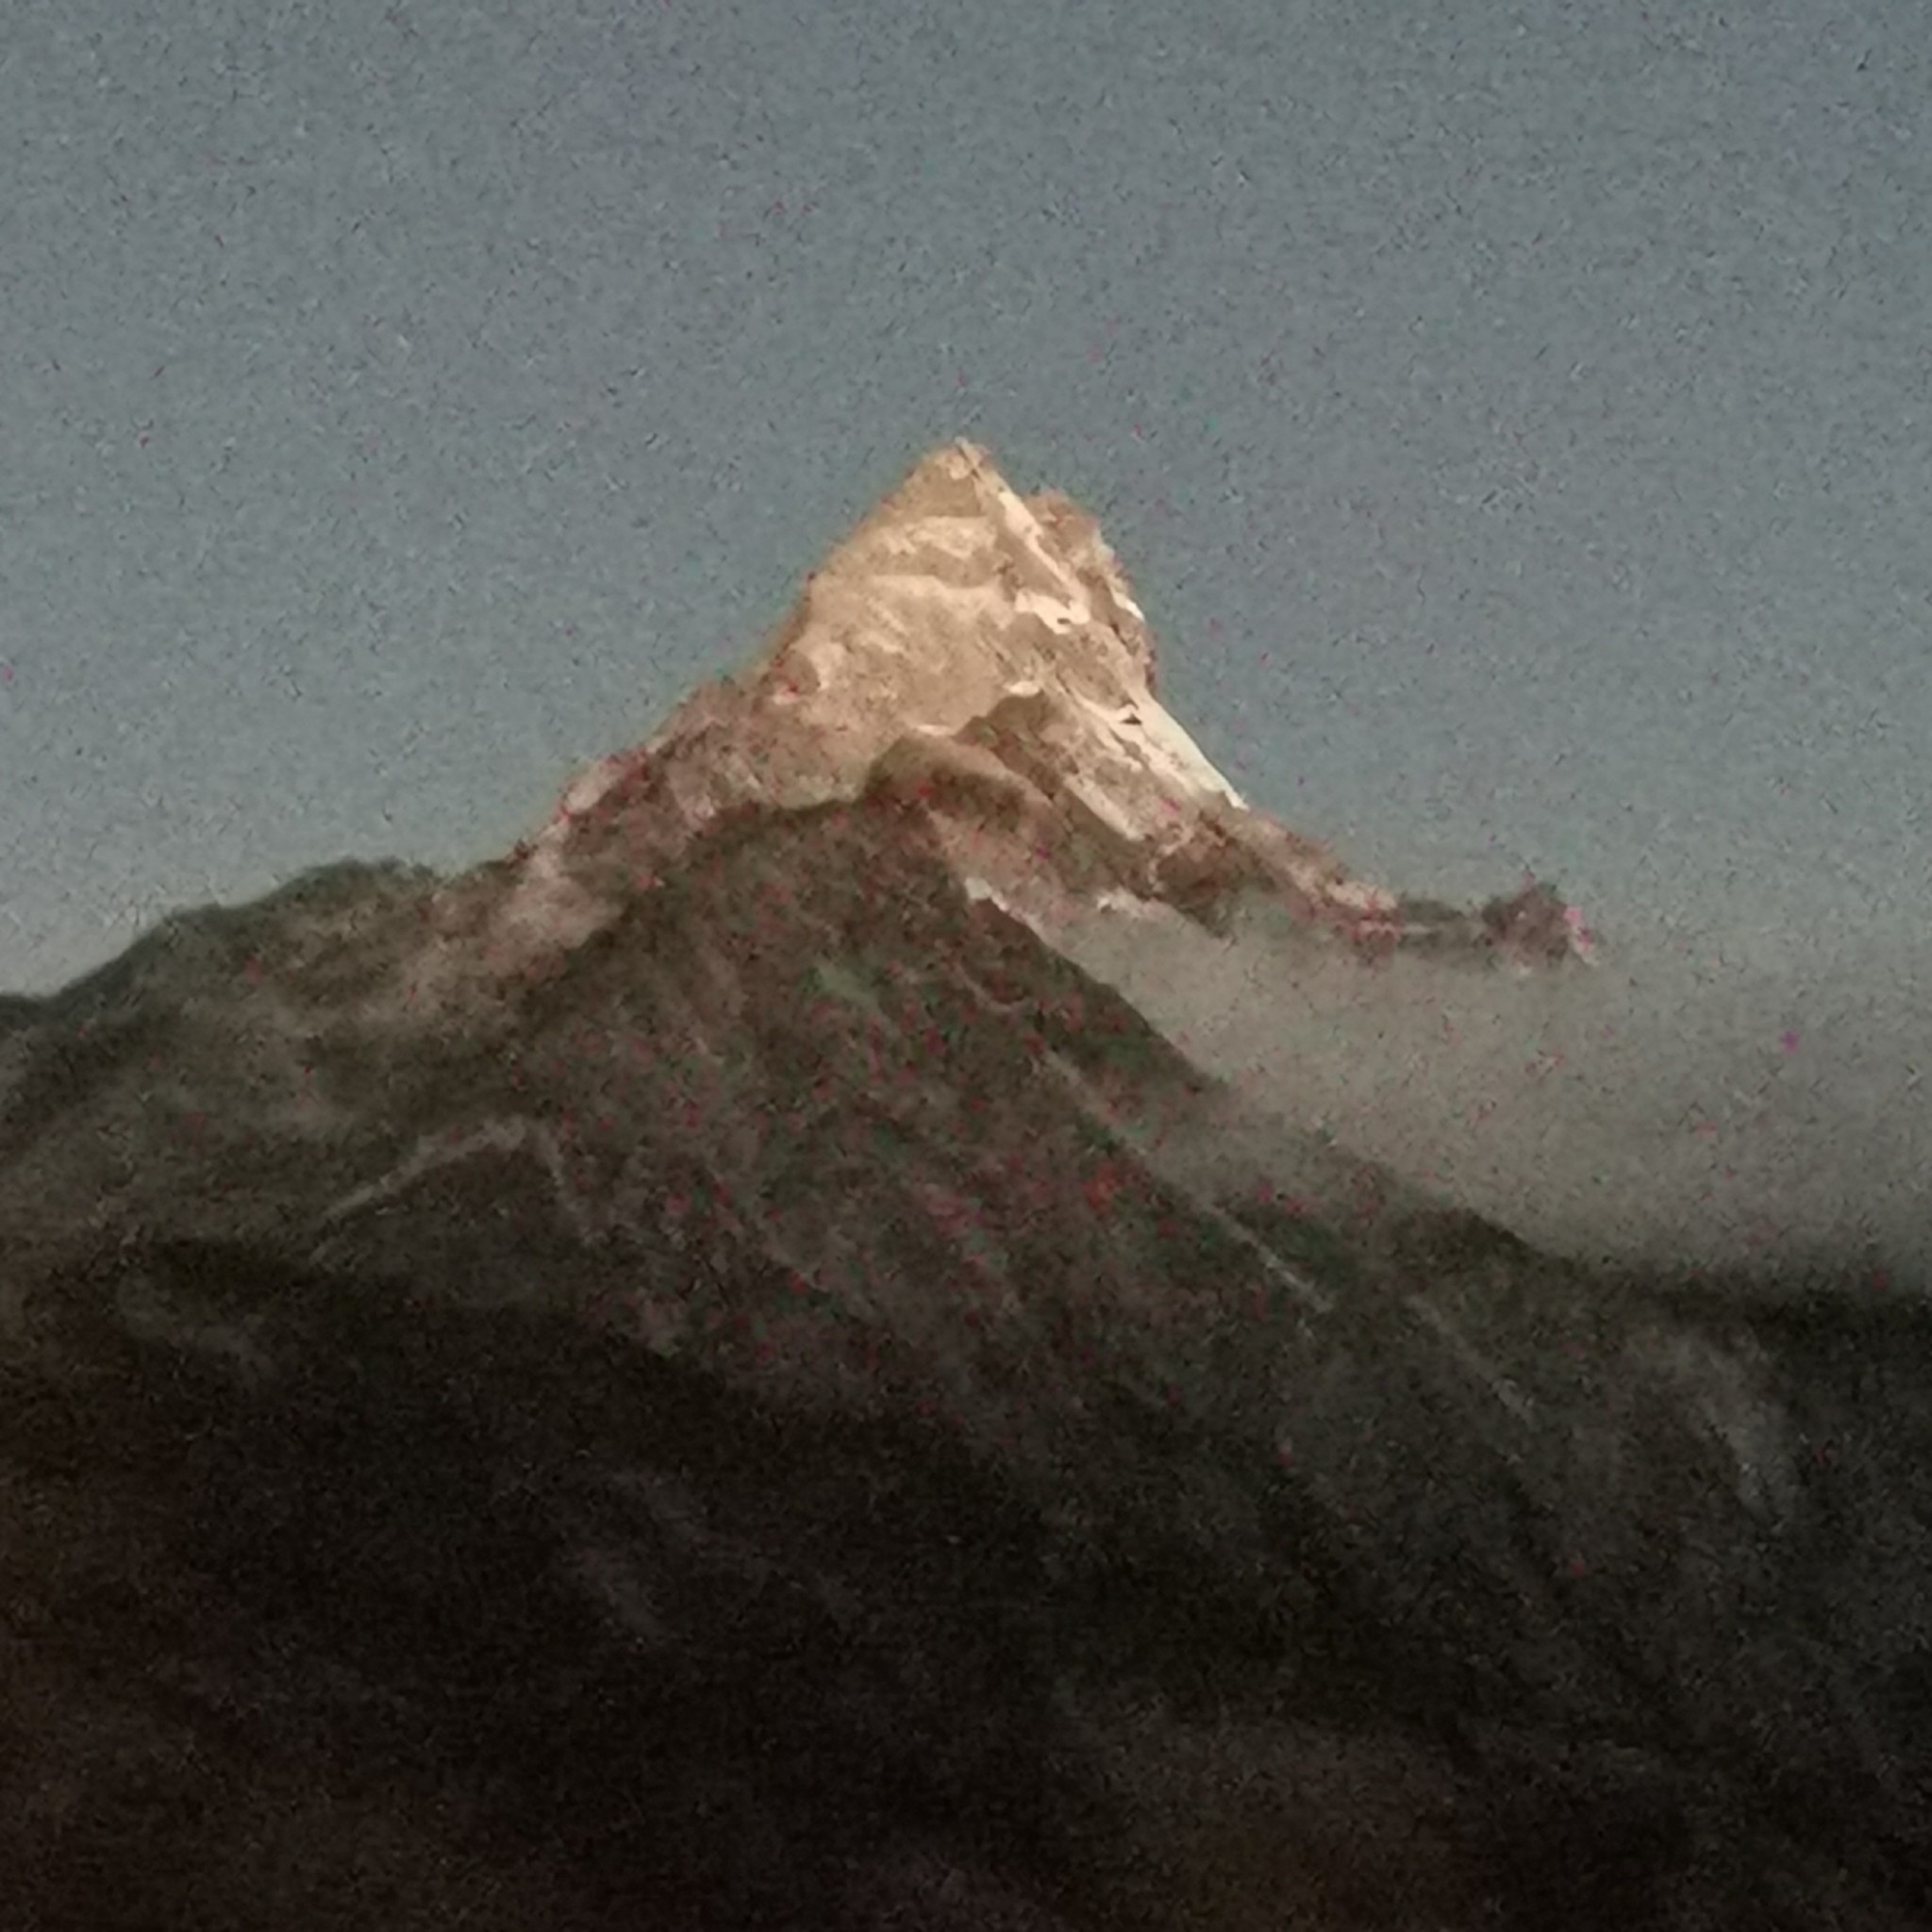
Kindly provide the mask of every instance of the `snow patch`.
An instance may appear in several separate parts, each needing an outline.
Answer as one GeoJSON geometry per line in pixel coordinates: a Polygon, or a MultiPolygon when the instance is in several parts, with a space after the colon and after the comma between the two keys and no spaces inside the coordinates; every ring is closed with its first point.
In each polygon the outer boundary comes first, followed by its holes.
{"type": "Polygon", "coordinates": [[[1093,902],[1095,909],[1105,912],[1118,911],[1141,920],[1158,920],[1166,915],[1168,909],[1160,902],[1147,900],[1123,888],[1108,888],[1098,893],[1093,902]]]}
{"type": "Polygon", "coordinates": [[[1396,896],[1379,888],[1352,879],[1329,880],[1311,866],[1307,873],[1307,883],[1310,889],[1318,889],[1328,899],[1361,913],[1385,913],[1394,910],[1400,903],[1396,896]]]}
{"type": "Polygon", "coordinates": [[[1169,783],[1190,793],[1219,792],[1237,809],[1248,809],[1243,799],[1169,713],[1151,698],[1113,710],[1076,691],[1069,693],[1107,735],[1122,745],[1129,757],[1169,783]]]}
{"type": "Polygon", "coordinates": [[[1054,555],[1045,528],[1014,490],[992,470],[983,452],[974,451],[975,467],[996,508],[1003,527],[1048,581],[1059,587],[1063,603],[1076,608],[1086,605],[1085,592],[1076,576],[1054,555]]]}
{"type": "Polygon", "coordinates": [[[1086,626],[1092,621],[1092,611],[1083,597],[1077,601],[1051,598],[1038,592],[1023,591],[1017,593],[1012,602],[1018,614],[1036,616],[1057,634],[1067,634],[1086,626]]]}
{"type": "Polygon", "coordinates": [[[989,900],[1001,909],[1013,914],[1014,909],[1010,903],[999,890],[982,877],[967,875],[962,882],[969,899],[976,902],[989,900]]]}

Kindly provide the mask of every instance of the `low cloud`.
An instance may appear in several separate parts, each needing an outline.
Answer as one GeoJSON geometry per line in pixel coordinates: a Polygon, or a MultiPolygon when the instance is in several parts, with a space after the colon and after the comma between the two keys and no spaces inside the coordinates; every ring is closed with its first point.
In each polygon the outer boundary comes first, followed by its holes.
{"type": "MultiPolygon", "coordinates": [[[[1535,1243],[1588,1258],[1776,1263],[1817,1257],[1883,1269],[1900,1285],[1925,1273],[1932,1115],[1919,1070],[1932,1068],[1932,1020],[1909,995],[1911,961],[1880,958],[1814,986],[1798,971],[1684,957],[1662,932],[1625,941],[1596,966],[1525,976],[1404,955],[1374,967],[1253,921],[1229,943],[1178,922],[1099,918],[1086,924],[1067,946],[1083,966],[1118,985],[1203,1067],[1233,1083],[1256,1111],[1322,1134],[1504,1224],[1535,1243]]],[[[1235,1189],[1262,1157],[1253,1137],[1229,1137],[1216,1155],[1235,1189]]]]}

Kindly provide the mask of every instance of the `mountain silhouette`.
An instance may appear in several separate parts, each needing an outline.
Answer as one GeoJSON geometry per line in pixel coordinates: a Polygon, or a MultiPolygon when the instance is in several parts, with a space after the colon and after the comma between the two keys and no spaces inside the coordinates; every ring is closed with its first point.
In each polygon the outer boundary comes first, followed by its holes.
{"type": "Polygon", "coordinates": [[[1529,995],[1593,957],[1581,919],[1542,881],[1469,909],[1380,891],[1240,798],[1159,703],[1145,618],[1092,520],[1058,494],[1022,498],[971,444],[936,451],[830,557],[747,671],[694,693],[646,743],[592,766],[517,851],[451,880],[400,863],[331,866],[252,905],[179,912],[85,979],[0,1011],[0,1902],[22,1927],[1116,1928],[1889,1927],[1921,1924],[1932,1884],[1932,1317],[1813,1266],[1741,1279],[1566,1258],[1266,1108],[1148,1019],[1129,958],[1113,980],[1079,963],[1081,931],[1186,928],[1225,946],[1260,922],[1367,973],[1391,956],[1529,995]]]}

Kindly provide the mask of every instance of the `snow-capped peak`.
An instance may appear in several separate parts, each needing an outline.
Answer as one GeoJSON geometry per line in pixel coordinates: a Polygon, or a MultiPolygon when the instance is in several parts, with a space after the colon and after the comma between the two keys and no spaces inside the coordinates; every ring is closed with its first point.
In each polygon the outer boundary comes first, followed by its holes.
{"type": "Polygon", "coordinates": [[[1154,651],[1142,610],[1094,519],[1056,491],[1022,497],[976,444],[957,441],[931,453],[825,558],[759,656],[738,676],[699,688],[645,743],[599,760],[568,787],[544,830],[518,849],[509,883],[485,913],[485,950],[512,968],[537,952],[567,950],[613,919],[628,892],[653,885],[705,825],[734,806],[806,807],[869,797],[921,811],[961,874],[1045,918],[1093,908],[1110,891],[1205,917],[1247,891],[1285,895],[1298,913],[1369,945],[1402,940],[1404,916],[1394,896],[1348,876],[1327,852],[1251,808],[1158,699],[1154,651]]]}
{"type": "MultiPolygon", "coordinates": [[[[820,778],[834,774],[856,791],[875,759],[899,737],[958,735],[1009,698],[1050,698],[1064,706],[1083,729],[1060,736],[1059,755],[1091,790],[1110,791],[1082,758],[1088,737],[1108,760],[1141,771],[1190,798],[1209,794],[1239,808],[1239,794],[1153,696],[1153,655],[1141,608],[1093,521],[1057,494],[1022,499],[976,445],[958,441],[928,456],[826,559],[743,686],[755,704],[813,738],[820,778]]],[[[1108,817],[1134,822],[1127,801],[1109,796],[1108,817]]]]}

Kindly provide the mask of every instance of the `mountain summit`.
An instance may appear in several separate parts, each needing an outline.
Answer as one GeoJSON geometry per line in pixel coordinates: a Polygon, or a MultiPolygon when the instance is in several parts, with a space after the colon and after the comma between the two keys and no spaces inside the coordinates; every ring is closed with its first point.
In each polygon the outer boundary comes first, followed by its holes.
{"type": "Polygon", "coordinates": [[[1154,643],[1125,575],[1092,517],[1057,491],[1022,497],[977,445],[959,441],[928,454],[816,570],[765,649],[741,675],[703,686],[641,746],[605,757],[570,785],[544,830],[487,879],[487,907],[459,892],[449,924],[470,963],[518,971],[608,926],[630,892],[651,888],[708,824],[743,807],[794,808],[865,797],[894,802],[926,818],[958,874],[1050,936],[1092,907],[1166,906],[1210,926],[1224,923],[1243,896],[1267,899],[1368,953],[1418,942],[1524,963],[1590,957],[1582,922],[1536,881],[1474,914],[1439,905],[1407,908],[1393,894],[1351,877],[1322,847],[1249,807],[1158,699],[1154,643]]]}

